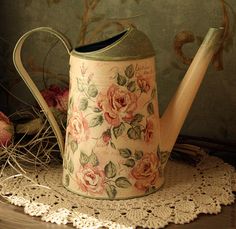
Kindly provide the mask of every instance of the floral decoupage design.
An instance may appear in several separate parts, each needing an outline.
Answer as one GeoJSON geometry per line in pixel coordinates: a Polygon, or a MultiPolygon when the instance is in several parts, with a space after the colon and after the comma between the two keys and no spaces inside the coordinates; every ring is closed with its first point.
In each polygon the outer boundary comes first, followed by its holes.
{"type": "Polygon", "coordinates": [[[70,190],[81,195],[97,198],[110,199],[121,199],[142,196],[155,191],[163,183],[162,176],[160,155],[158,150],[159,138],[159,129],[155,79],[154,58],[129,62],[123,61],[116,62],[108,61],[104,62],[88,60],[81,60],[71,57],[69,107],[66,140],[66,146],[64,158],[64,174],[63,183],[70,190]]]}

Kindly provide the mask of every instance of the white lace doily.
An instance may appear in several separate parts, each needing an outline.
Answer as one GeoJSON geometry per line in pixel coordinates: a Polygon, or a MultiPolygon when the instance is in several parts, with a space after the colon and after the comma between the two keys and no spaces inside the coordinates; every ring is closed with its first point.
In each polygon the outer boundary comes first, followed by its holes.
{"type": "Polygon", "coordinates": [[[227,205],[234,202],[233,185],[235,185],[235,176],[233,168],[218,158],[209,156],[196,167],[172,161],[168,162],[166,170],[166,180],[164,186],[157,192],[148,196],[134,199],[117,201],[103,200],[97,200],[81,197],[64,189],[61,183],[62,169],[59,165],[53,166],[46,170],[44,169],[38,170],[36,174],[33,173],[29,174],[27,179],[19,175],[14,175],[13,169],[7,169],[0,181],[1,189],[0,194],[4,196],[14,205],[23,206],[26,213],[32,216],[40,216],[43,221],[61,224],[71,223],[77,228],[97,228],[101,226],[106,226],[110,228],[134,228],[137,226],[152,228],[161,228],[170,223],[181,224],[187,223],[193,220],[201,213],[208,213],[213,214],[221,212],[221,205],[227,205]],[[38,185],[32,181],[36,181],[38,185]]]}

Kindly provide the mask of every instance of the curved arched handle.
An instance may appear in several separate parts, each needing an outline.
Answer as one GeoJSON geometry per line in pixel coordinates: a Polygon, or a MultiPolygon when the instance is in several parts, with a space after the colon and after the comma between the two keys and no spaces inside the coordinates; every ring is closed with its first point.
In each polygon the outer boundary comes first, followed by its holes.
{"type": "Polygon", "coordinates": [[[35,98],[39,104],[50,124],[57,139],[60,151],[63,156],[64,146],[64,140],[59,126],[54,116],[39,90],[27,72],[22,63],[21,56],[21,52],[22,46],[24,42],[32,33],[37,32],[49,32],[49,33],[54,35],[62,42],[66,49],[69,55],[72,50],[72,47],[70,43],[66,37],[57,31],[53,30],[52,28],[46,27],[40,27],[29,31],[22,36],[17,42],[13,52],[13,62],[15,66],[16,69],[28,87],[35,98]]]}

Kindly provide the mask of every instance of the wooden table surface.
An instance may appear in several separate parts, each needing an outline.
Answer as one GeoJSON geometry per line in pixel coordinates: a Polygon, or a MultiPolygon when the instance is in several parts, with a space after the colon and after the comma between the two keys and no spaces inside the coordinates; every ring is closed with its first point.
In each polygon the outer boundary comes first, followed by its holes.
{"type": "MultiPolygon", "coordinates": [[[[1,202],[0,205],[0,229],[69,229],[74,227],[71,225],[58,225],[41,221],[39,217],[32,217],[28,215],[24,214],[23,209],[24,208],[11,205],[7,203],[1,202]]],[[[197,219],[192,222],[188,224],[180,225],[171,224],[166,227],[168,229],[205,229],[203,228],[212,229],[231,229],[236,228],[236,202],[229,206],[222,206],[222,212],[216,215],[211,215],[201,214],[197,219]]]]}

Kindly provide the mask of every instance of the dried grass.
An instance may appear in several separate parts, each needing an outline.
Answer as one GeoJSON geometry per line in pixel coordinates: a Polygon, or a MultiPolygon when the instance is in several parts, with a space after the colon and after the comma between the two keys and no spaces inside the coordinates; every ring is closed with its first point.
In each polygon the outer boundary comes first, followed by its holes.
{"type": "Polygon", "coordinates": [[[0,150],[0,178],[5,169],[8,165],[19,174],[26,176],[27,172],[34,170],[39,167],[43,167],[46,169],[49,164],[53,161],[60,161],[60,153],[57,144],[56,138],[50,126],[47,121],[44,117],[39,111],[34,109],[30,110],[18,111],[11,116],[12,119],[16,119],[18,121],[27,119],[31,118],[41,118],[43,124],[39,128],[35,135],[30,135],[26,132],[25,134],[15,134],[14,138],[10,145],[1,147],[0,150]]]}

